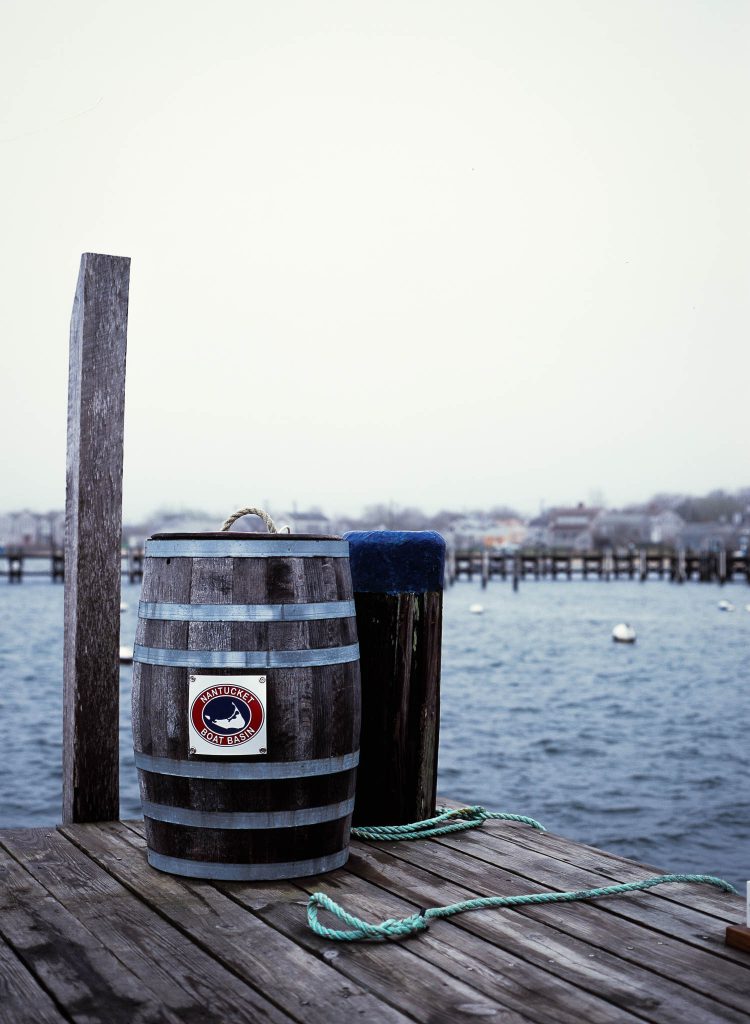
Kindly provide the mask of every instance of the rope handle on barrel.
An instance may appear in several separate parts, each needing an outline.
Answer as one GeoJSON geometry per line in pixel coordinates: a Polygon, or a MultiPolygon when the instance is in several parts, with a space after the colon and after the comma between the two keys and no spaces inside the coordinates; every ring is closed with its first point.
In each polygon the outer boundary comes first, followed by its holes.
{"type": "Polygon", "coordinates": [[[256,515],[262,520],[270,534],[290,533],[290,526],[277,527],[269,514],[262,509],[255,507],[248,507],[238,510],[227,518],[221,527],[222,532],[229,531],[232,525],[239,519],[247,515],[256,515]]]}
{"type": "MultiPolygon", "coordinates": [[[[694,882],[712,885],[735,895],[737,891],[730,883],[715,876],[692,874],[666,874],[632,882],[582,890],[563,892],[549,892],[512,896],[478,897],[443,906],[427,908],[402,919],[389,918],[379,923],[368,922],[348,912],[322,891],[310,895],[307,905],[307,920],[312,931],[319,936],[330,940],[347,942],[396,940],[416,934],[427,929],[432,919],[449,917],[466,911],[593,899],[647,889],[660,884],[679,882],[694,882]],[[327,911],[346,925],[349,929],[331,929],[319,922],[318,909],[327,911]]],[[[379,841],[411,840],[431,837],[481,826],[485,820],[509,820],[527,824],[540,831],[546,831],[536,819],[513,814],[487,811],[483,806],[475,805],[456,809],[441,808],[435,817],[406,825],[353,827],[351,833],[355,838],[379,841]]]]}

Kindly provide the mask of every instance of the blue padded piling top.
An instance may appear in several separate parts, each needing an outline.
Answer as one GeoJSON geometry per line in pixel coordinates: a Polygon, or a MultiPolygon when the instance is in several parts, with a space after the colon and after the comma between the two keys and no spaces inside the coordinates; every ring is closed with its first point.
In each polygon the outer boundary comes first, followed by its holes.
{"type": "Polygon", "coordinates": [[[445,541],[439,533],[432,531],[404,532],[398,531],[378,531],[358,532],[354,531],[344,535],[350,546],[350,560],[354,592],[387,593],[418,593],[442,590],[444,577],[445,541]]]}

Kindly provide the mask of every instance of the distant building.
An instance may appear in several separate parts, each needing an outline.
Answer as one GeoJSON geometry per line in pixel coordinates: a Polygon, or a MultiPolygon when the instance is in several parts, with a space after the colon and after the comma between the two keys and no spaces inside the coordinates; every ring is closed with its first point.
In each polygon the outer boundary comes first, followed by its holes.
{"type": "Polygon", "coordinates": [[[465,515],[454,520],[446,534],[446,542],[453,548],[457,550],[468,550],[483,547],[485,543],[485,538],[491,527],[490,522],[484,517],[472,515],[465,515]]]}
{"type": "Polygon", "coordinates": [[[57,510],[41,513],[23,510],[0,514],[0,545],[7,547],[41,547],[46,549],[63,547],[65,535],[65,512],[57,510]]]}
{"type": "Polygon", "coordinates": [[[550,509],[546,514],[547,523],[541,534],[541,542],[551,548],[572,548],[576,550],[587,550],[593,547],[592,532],[593,523],[602,510],[597,507],[587,507],[582,502],[574,507],[558,507],[550,509]]]}
{"type": "Polygon", "coordinates": [[[484,546],[497,550],[515,549],[525,544],[529,531],[527,525],[521,520],[517,518],[507,518],[494,521],[485,533],[483,539],[484,546]]]}
{"type": "Polygon", "coordinates": [[[680,535],[680,545],[686,549],[695,552],[717,551],[724,549],[729,551],[746,550],[747,546],[747,530],[728,523],[709,522],[711,523],[686,523],[680,535]]]}
{"type": "Polygon", "coordinates": [[[491,548],[496,550],[517,548],[526,541],[528,530],[527,525],[520,519],[515,517],[497,518],[490,516],[472,515],[456,519],[449,528],[443,531],[448,545],[458,550],[465,550],[485,548],[491,548]]]}
{"type": "Polygon", "coordinates": [[[650,539],[650,517],[642,512],[634,512],[610,510],[602,510],[593,521],[591,529],[592,547],[599,548],[618,548],[642,545],[648,543],[650,539]]]}
{"type": "Polygon", "coordinates": [[[665,510],[649,517],[649,538],[651,543],[675,546],[679,544],[681,536],[686,524],[682,517],[672,510],[665,510]]]}

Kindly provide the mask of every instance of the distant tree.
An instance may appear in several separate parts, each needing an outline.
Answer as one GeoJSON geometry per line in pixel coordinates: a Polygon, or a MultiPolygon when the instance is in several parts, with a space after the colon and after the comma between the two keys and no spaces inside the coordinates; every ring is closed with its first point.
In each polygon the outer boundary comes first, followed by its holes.
{"type": "Polygon", "coordinates": [[[674,510],[687,522],[706,522],[729,521],[735,513],[745,511],[746,504],[741,498],[721,490],[715,490],[702,497],[686,497],[674,510]]]}
{"type": "Polygon", "coordinates": [[[491,507],[487,514],[493,518],[498,519],[520,519],[521,517],[516,509],[508,505],[500,504],[491,507]]]}

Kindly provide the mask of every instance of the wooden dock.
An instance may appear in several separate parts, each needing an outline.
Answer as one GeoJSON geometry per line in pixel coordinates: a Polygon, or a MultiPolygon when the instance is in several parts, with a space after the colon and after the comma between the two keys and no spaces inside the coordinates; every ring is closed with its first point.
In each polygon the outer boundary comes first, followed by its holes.
{"type": "Polygon", "coordinates": [[[724,945],[725,925],[743,921],[743,900],[705,886],[679,884],[595,902],[473,912],[432,923],[428,931],[402,942],[342,944],[319,939],[307,928],[305,903],[308,893],[322,889],[352,912],[373,921],[481,894],[516,894],[604,885],[645,877],[655,869],[513,822],[486,822],[482,828],[426,842],[354,843],[348,866],[323,877],[276,883],[215,883],[188,881],[157,872],[146,864],[142,821],[0,831],[0,1023],[105,1022],[112,1024],[251,1022],[314,1024],[408,1024],[451,1024],[485,1018],[508,1024],[531,1021],[553,1024],[664,1022],[679,1024],[750,1021],[750,955],[724,945]]]}

